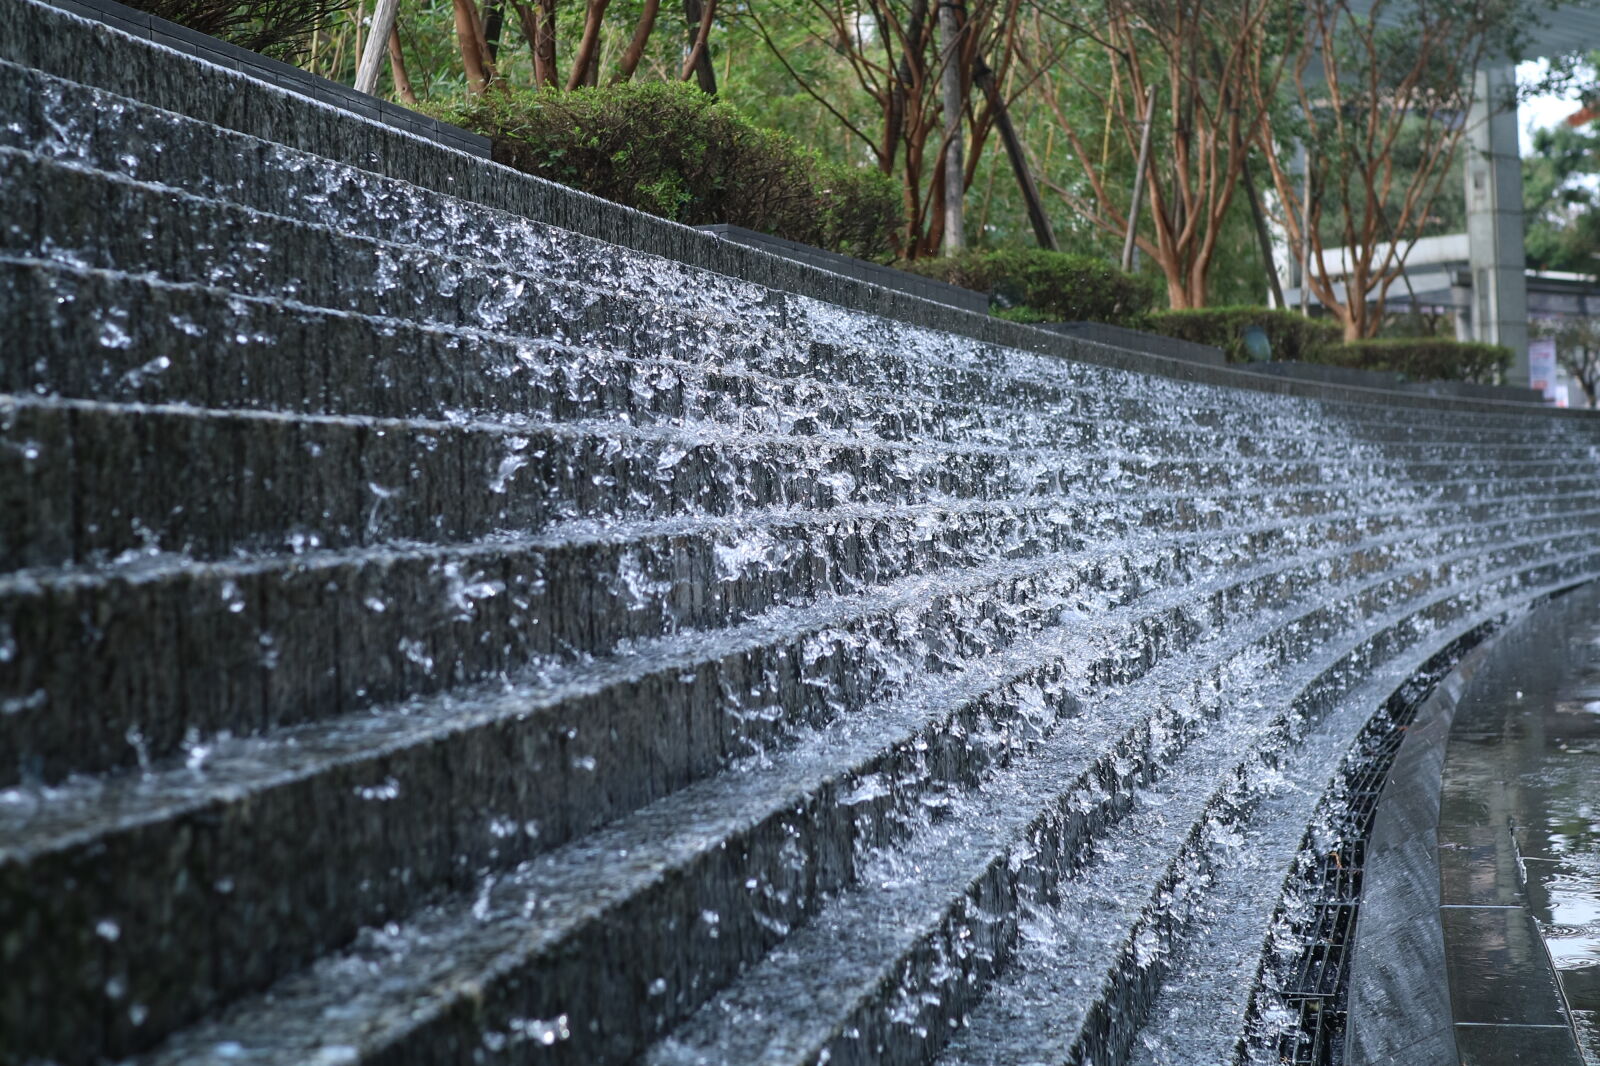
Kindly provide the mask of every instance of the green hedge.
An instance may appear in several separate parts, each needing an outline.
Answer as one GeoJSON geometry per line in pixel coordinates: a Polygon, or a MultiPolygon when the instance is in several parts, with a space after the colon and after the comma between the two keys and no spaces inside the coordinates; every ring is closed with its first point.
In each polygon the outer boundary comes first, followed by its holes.
{"type": "Polygon", "coordinates": [[[494,159],[512,167],[644,211],[691,225],[727,223],[867,259],[884,257],[903,222],[901,194],[892,179],[873,169],[832,164],[786,135],[756,127],[729,106],[692,87],[676,83],[645,82],[561,92],[537,89],[487,93],[434,110],[440,118],[491,137],[494,159]]]}
{"type": "Polygon", "coordinates": [[[1318,361],[1314,354],[1319,348],[1340,342],[1342,331],[1338,324],[1327,320],[1310,319],[1294,311],[1259,307],[1222,307],[1193,310],[1169,310],[1153,312],[1147,318],[1144,328],[1163,335],[1222,348],[1230,362],[1250,362],[1243,345],[1243,333],[1248,326],[1261,326],[1270,342],[1272,359],[1276,361],[1318,361]]]}
{"type": "Polygon", "coordinates": [[[316,28],[325,24],[333,13],[353,7],[353,0],[122,0],[129,6],[260,53],[291,62],[305,52],[316,28]]]}
{"type": "Polygon", "coordinates": [[[1399,372],[1414,381],[1447,380],[1492,383],[1509,367],[1512,352],[1504,346],[1439,338],[1389,338],[1326,345],[1316,350],[1310,361],[1365,370],[1399,372]]]}
{"type": "Polygon", "coordinates": [[[1157,287],[1152,279],[1123,273],[1099,258],[1039,250],[1004,250],[996,251],[971,251],[952,257],[914,261],[905,268],[928,277],[989,294],[994,307],[1004,317],[1019,321],[1087,321],[1138,326],[1156,299],[1157,287]]]}

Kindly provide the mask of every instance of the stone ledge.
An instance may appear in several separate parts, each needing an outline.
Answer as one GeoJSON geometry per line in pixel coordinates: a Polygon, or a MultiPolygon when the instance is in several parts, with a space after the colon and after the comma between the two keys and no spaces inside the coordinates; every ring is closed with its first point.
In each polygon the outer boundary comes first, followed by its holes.
{"type": "Polygon", "coordinates": [[[1453,1066],[1504,1061],[1507,1048],[1537,1048],[1533,1061],[1559,1066],[1580,1066],[1581,1062],[1538,928],[1526,908],[1525,889],[1484,853],[1516,849],[1503,825],[1497,840],[1493,829],[1458,825],[1441,817],[1445,757],[1457,711],[1471,693],[1473,679],[1515,646],[1507,638],[1529,623],[1525,617],[1469,651],[1422,705],[1392,766],[1381,795],[1369,843],[1350,979],[1345,1061],[1355,1064],[1403,1063],[1407,1066],[1453,1066]],[[1500,964],[1486,967],[1484,944],[1502,944],[1500,964]],[[1497,872],[1494,885],[1466,876],[1467,868],[1497,872]],[[1512,941],[1526,949],[1513,959],[1512,941]]]}
{"type": "Polygon", "coordinates": [[[1360,911],[1351,965],[1345,1059],[1352,1063],[1408,1062],[1417,1066],[1454,1066],[1459,1061],[1454,1040],[1449,989],[1445,981],[1446,951],[1439,918],[1438,855],[1432,836],[1439,816],[1441,771],[1452,718],[1461,694],[1497,639],[1491,637],[1464,657],[1421,706],[1393,763],[1381,795],[1368,844],[1360,911]]]}
{"type": "Polygon", "coordinates": [[[1469,398],[1525,404],[1543,405],[1543,396],[1537,390],[1454,381],[1409,382],[1402,373],[1366,370],[1332,365],[1294,361],[1251,364],[1252,372],[1281,377],[1426,395],[1469,398]]]}
{"type": "Polygon", "coordinates": [[[294,93],[254,76],[139,37],[137,26],[115,27],[68,11],[84,0],[14,0],[0,9],[0,57],[225,127],[594,238],[763,286],[909,324],[1017,349],[1049,354],[1098,366],[1190,382],[1343,403],[1542,417],[1584,417],[1588,412],[1476,398],[1413,395],[1372,388],[1276,378],[1229,366],[1213,366],[1064,337],[1057,333],[935,303],[729,241],[524,174],[339,107],[294,93]]]}
{"type": "Polygon", "coordinates": [[[487,160],[491,151],[489,138],[438,121],[431,117],[311,73],[297,67],[112,0],[50,0],[61,9],[100,22],[133,36],[258,80],[487,160]]]}

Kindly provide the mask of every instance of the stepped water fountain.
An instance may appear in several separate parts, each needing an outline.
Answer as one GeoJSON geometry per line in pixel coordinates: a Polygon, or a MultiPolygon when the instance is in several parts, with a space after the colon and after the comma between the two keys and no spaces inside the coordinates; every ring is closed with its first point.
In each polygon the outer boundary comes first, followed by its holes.
{"type": "Polygon", "coordinates": [[[1272,379],[1123,352],[894,295],[599,203],[28,0],[0,6],[0,1062],[189,1063],[1214,1063],[1249,1054],[1248,1027],[1278,1018],[1262,966],[1288,879],[1324,793],[1364,725],[1421,666],[1505,612],[1600,573],[1600,426],[1572,413],[1272,379]]]}

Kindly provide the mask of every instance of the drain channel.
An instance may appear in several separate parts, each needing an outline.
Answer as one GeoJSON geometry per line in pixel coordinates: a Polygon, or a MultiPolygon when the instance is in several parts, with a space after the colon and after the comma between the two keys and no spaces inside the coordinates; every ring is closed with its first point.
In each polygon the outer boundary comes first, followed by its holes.
{"type": "Polygon", "coordinates": [[[1439,681],[1499,623],[1492,623],[1474,629],[1428,660],[1424,667],[1394,692],[1362,730],[1321,802],[1301,847],[1274,920],[1271,949],[1257,982],[1248,1027],[1248,1061],[1296,1066],[1343,1066],[1351,954],[1359,912],[1366,850],[1383,785],[1412,721],[1439,681]]]}

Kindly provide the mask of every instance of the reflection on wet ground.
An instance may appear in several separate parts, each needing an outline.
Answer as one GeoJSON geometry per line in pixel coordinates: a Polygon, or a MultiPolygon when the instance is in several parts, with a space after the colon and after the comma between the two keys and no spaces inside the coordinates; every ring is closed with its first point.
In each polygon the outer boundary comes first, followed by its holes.
{"type": "MultiPolygon", "coordinates": [[[[1493,655],[1458,711],[1445,763],[1440,824],[1441,887],[1448,941],[1474,948],[1451,951],[1450,980],[1459,1022],[1463,1005],[1477,1001],[1485,1023],[1515,1021],[1519,1027],[1551,1024],[1552,993],[1540,953],[1548,950],[1590,1066],[1600,1066],[1600,593],[1587,588],[1557,600],[1506,639],[1518,646],[1493,655]]],[[[1525,1029],[1501,1035],[1529,1040],[1541,1035],[1525,1029]]]]}

